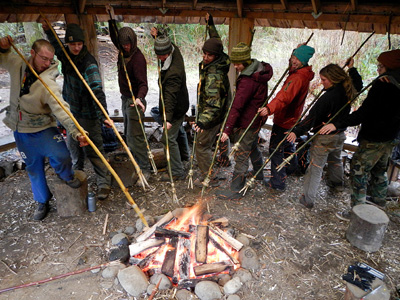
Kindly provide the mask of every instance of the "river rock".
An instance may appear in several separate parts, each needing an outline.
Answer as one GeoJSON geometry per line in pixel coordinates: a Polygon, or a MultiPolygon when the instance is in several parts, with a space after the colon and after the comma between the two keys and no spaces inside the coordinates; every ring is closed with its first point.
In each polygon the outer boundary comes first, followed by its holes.
{"type": "Polygon", "coordinates": [[[129,243],[128,236],[124,233],[118,233],[112,237],[111,243],[114,245],[120,246],[121,245],[128,245],[129,243]]]}
{"type": "Polygon", "coordinates": [[[129,258],[130,256],[129,249],[128,245],[122,245],[112,249],[111,250],[109,258],[110,261],[120,260],[122,262],[126,262],[129,258]]]}
{"type": "Polygon", "coordinates": [[[157,273],[158,274],[154,274],[150,279],[150,283],[157,285],[161,278],[161,281],[159,286],[159,290],[166,290],[171,288],[172,287],[172,283],[171,282],[167,276],[163,274],[157,273]]]}
{"type": "Polygon", "coordinates": [[[227,299],[228,300],[240,300],[240,297],[238,295],[234,294],[233,295],[229,295],[227,299]]]}
{"type": "Polygon", "coordinates": [[[120,263],[121,264],[113,265],[109,266],[105,268],[102,272],[102,277],[106,279],[111,278],[115,278],[120,270],[121,270],[127,267],[124,264],[120,263]]]}
{"type": "Polygon", "coordinates": [[[156,286],[155,284],[150,284],[147,288],[147,294],[150,295],[151,295],[151,294],[156,286]]]}
{"type": "Polygon", "coordinates": [[[189,291],[184,289],[182,289],[178,291],[175,296],[177,300],[193,300],[195,299],[195,295],[189,291]]]}
{"type": "Polygon", "coordinates": [[[148,280],[146,276],[138,266],[132,266],[119,271],[118,275],[118,279],[121,285],[127,293],[128,292],[131,296],[137,297],[146,291],[149,284],[148,280]]]}
{"type": "Polygon", "coordinates": [[[200,281],[195,287],[195,293],[200,299],[201,300],[217,300],[222,298],[222,293],[218,284],[214,282],[210,281],[200,281]]]}
{"type": "Polygon", "coordinates": [[[245,283],[251,280],[252,278],[251,272],[250,271],[246,269],[240,268],[235,273],[233,277],[234,278],[238,277],[242,283],[245,283]]]}
{"type": "Polygon", "coordinates": [[[218,283],[220,286],[224,286],[228,281],[232,279],[232,277],[228,274],[220,274],[216,277],[218,277],[218,283]]]}
{"type": "Polygon", "coordinates": [[[223,288],[226,295],[235,294],[242,286],[242,282],[241,282],[239,277],[235,277],[226,283],[223,288]]]}
{"type": "MultiPolygon", "coordinates": [[[[142,232],[145,226],[144,225],[141,219],[139,218],[136,222],[136,228],[137,232],[142,232]]],[[[154,218],[151,216],[144,216],[144,217],[147,222],[150,228],[155,223],[154,218]]]]}
{"type": "Polygon", "coordinates": [[[236,236],[236,240],[237,240],[242,243],[244,247],[248,246],[250,245],[250,241],[249,240],[246,236],[242,234],[238,234],[237,238],[236,236]]]}
{"type": "Polygon", "coordinates": [[[131,226],[127,226],[125,229],[124,233],[129,236],[129,235],[133,235],[134,234],[136,230],[135,227],[131,226]]]}
{"type": "Polygon", "coordinates": [[[239,260],[241,264],[242,268],[248,269],[251,270],[258,270],[260,267],[260,265],[258,257],[256,253],[252,248],[247,246],[247,247],[242,248],[239,253],[239,260]]]}
{"type": "Polygon", "coordinates": [[[400,182],[392,181],[389,185],[388,187],[387,194],[388,197],[400,197],[400,182]]]}

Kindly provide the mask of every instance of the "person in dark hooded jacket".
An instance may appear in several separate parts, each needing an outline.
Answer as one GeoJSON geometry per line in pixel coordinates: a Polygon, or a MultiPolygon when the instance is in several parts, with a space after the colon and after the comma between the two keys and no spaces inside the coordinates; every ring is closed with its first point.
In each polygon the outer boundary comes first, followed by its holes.
{"type": "MultiPolygon", "coordinates": [[[[147,181],[151,174],[151,168],[147,152],[147,146],[139,121],[139,117],[135,105],[136,103],[142,122],[144,119],[146,107],[146,102],[145,98],[148,92],[147,69],[146,59],[137,45],[137,36],[131,27],[123,27],[118,30],[114,18],[109,21],[109,32],[114,45],[122,52],[126,68],[125,71],[121,55],[118,56],[118,81],[120,89],[122,104],[122,109],[124,121],[124,133],[128,145],[144,175],[147,181]],[[127,75],[128,75],[132,92],[130,90],[127,75]],[[135,103],[133,103],[132,97],[132,93],[135,99],[135,103]]],[[[110,11],[110,15],[113,16],[113,10],[111,6],[107,4],[106,9],[110,11]]],[[[142,184],[138,181],[138,175],[133,176],[133,183],[142,184]]]]}
{"type": "MultiPolygon", "coordinates": [[[[221,140],[223,142],[227,140],[231,134],[234,134],[234,141],[237,141],[242,135],[267,98],[268,94],[268,82],[271,78],[273,74],[273,70],[270,64],[250,58],[250,48],[244,43],[240,43],[233,48],[230,58],[235,68],[239,73],[236,83],[236,93],[221,140]]],[[[218,190],[216,194],[220,199],[238,199],[244,196],[239,191],[244,187],[246,180],[245,176],[249,166],[249,157],[255,170],[259,170],[263,163],[263,158],[261,153],[258,148],[258,133],[261,127],[265,123],[265,119],[260,116],[258,116],[242,140],[235,156],[235,166],[230,189],[218,190]]],[[[258,174],[263,177],[262,173],[258,174]]]]}
{"type": "MultiPolygon", "coordinates": [[[[388,163],[393,147],[398,143],[397,137],[400,127],[400,49],[380,53],[378,60],[378,71],[380,79],[376,80],[369,91],[367,97],[363,102],[359,109],[347,116],[324,126],[321,130],[321,134],[329,134],[337,128],[342,128],[348,126],[362,125],[357,138],[359,145],[352,159],[350,176],[352,189],[351,200],[351,206],[366,203],[367,187],[373,202],[384,207],[386,203],[386,197],[388,185],[387,174],[386,174],[388,163]]],[[[350,213],[345,210],[343,217],[348,218],[350,213]]]]}

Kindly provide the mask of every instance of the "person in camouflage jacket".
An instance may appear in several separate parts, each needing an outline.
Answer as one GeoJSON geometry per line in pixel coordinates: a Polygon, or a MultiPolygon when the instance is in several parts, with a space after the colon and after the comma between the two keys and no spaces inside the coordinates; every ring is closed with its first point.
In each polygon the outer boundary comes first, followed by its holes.
{"type": "Polygon", "coordinates": [[[203,44],[203,60],[199,65],[199,75],[200,79],[198,89],[198,115],[196,123],[193,126],[197,133],[197,139],[196,156],[198,165],[201,173],[200,177],[195,180],[195,185],[202,187],[201,183],[208,171],[211,163],[213,154],[212,147],[216,140],[217,136],[231,100],[231,96],[230,85],[228,75],[230,64],[229,56],[223,52],[223,45],[213,22],[212,16],[207,14],[206,21],[208,18],[208,31],[210,38],[203,44]]]}

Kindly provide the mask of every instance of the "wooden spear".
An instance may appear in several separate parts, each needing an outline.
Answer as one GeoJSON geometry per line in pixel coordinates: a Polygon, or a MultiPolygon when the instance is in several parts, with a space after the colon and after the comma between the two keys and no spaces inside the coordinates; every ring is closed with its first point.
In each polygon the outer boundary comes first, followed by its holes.
{"type": "Polygon", "coordinates": [[[24,284],[7,288],[2,289],[0,290],[0,294],[9,291],[23,288],[33,286],[39,285],[45,283],[70,276],[79,274],[96,269],[97,269],[109,266],[113,264],[116,264],[120,262],[113,261],[115,262],[111,262],[94,266],[87,268],[75,271],[70,272],[45,279],[34,282],[24,284]]]}
{"type": "MultiPolygon", "coordinates": [[[[195,131],[194,134],[193,141],[192,152],[190,158],[190,169],[188,175],[188,188],[194,189],[193,188],[193,173],[194,175],[193,167],[194,157],[197,141],[197,131],[195,131]]],[[[200,78],[197,91],[197,102],[196,107],[197,107],[196,111],[195,124],[197,124],[199,112],[198,111],[199,103],[200,99],[201,83],[201,76],[200,78]]],[[[202,62],[201,66],[201,70],[203,70],[204,65],[202,62]]]]}
{"type": "MultiPolygon", "coordinates": [[[[261,113],[257,112],[250,123],[245,130],[238,140],[232,148],[229,157],[232,158],[235,153],[239,148],[241,142],[244,137],[255,121],[259,115],[261,113]]],[[[260,108],[261,108],[265,107],[268,103],[270,98],[274,95],[275,91],[281,82],[288,72],[290,67],[288,67],[282,75],[267,98],[263,104],[260,108]]],[[[314,34],[313,32],[308,39],[304,44],[306,45],[310,41],[314,34]]]]}
{"type": "MultiPolygon", "coordinates": [[[[136,105],[136,101],[132,88],[131,83],[124,58],[123,55],[122,49],[120,47],[119,43],[117,43],[120,57],[121,57],[121,61],[123,66],[128,85],[131,95],[133,104],[136,110],[137,116],[138,114],[139,123],[141,128],[145,143],[146,143],[147,153],[153,170],[156,175],[157,173],[157,169],[156,165],[154,161],[154,156],[151,151],[146,135],[142,119],[139,110],[138,106],[136,105]]],[[[118,41],[118,32],[116,28],[115,29],[115,25],[112,21],[112,26],[118,41]]],[[[112,19],[111,13],[109,10],[110,18],[112,19]]]]}
{"type": "Polygon", "coordinates": [[[13,42],[9,40],[10,44],[25,63],[31,71],[40,81],[61,107],[68,115],[72,120],[77,128],[80,132],[86,139],[89,144],[98,155],[103,162],[114,177],[118,183],[128,199],[128,200],[142,221],[145,226],[148,227],[148,224],[142,213],[128,192],[127,189],[122,182],[120,178],[96,146],[91,140],[83,128],[79,124],[75,118],[72,114],[63,104],[49,87],[37,73],[31,65],[22,54],[14,44],[13,42]]]}
{"type": "Polygon", "coordinates": [[[165,141],[166,155],[168,171],[170,178],[173,200],[178,203],[178,200],[174,183],[173,178],[171,166],[170,155],[168,137],[167,121],[166,116],[165,104],[163,94],[162,84],[161,77],[161,63],[159,59],[158,60],[158,69],[159,77],[158,81],[160,93],[160,97],[162,106],[163,118],[164,129],[165,141]]]}
{"type": "Polygon", "coordinates": [[[146,186],[149,187],[149,185],[146,180],[139,166],[135,160],[131,152],[125,142],[122,138],[113,122],[110,118],[107,112],[94,94],[90,87],[84,79],[74,63],[73,62],[67,52],[64,46],[56,33],[47,18],[40,12],[42,17],[51,30],[54,36],[58,42],[66,57],[72,66],[94,100],[97,104],[104,115],[111,125],[116,135],[126,151],[137,173],[142,184],[144,190],[146,190],[146,186]]]}

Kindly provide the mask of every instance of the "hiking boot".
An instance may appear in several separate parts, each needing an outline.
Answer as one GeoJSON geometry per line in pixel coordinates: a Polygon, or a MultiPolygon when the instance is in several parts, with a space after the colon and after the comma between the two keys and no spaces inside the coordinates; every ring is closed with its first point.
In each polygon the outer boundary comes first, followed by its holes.
{"type": "Polygon", "coordinates": [[[314,204],[311,200],[307,199],[304,194],[300,197],[299,201],[301,204],[310,209],[313,208],[314,204]]]}
{"type": "Polygon", "coordinates": [[[335,213],[335,216],[341,220],[348,222],[350,221],[351,215],[351,210],[344,210],[346,211],[342,211],[335,213]]]}
{"type": "Polygon", "coordinates": [[[48,213],[50,209],[49,204],[48,202],[44,203],[38,203],[38,205],[34,213],[33,218],[35,221],[39,221],[44,219],[48,213]]]}
{"type": "Polygon", "coordinates": [[[74,178],[68,181],[66,181],[66,184],[70,187],[76,189],[80,187],[82,185],[82,181],[75,175],[77,174],[74,174],[74,178]]]}
{"type": "Polygon", "coordinates": [[[103,188],[105,187],[101,188],[100,189],[97,193],[97,198],[100,200],[104,200],[109,196],[110,192],[110,188],[103,188]]]}
{"type": "MultiPolygon", "coordinates": [[[[185,180],[186,176],[183,174],[181,175],[173,175],[173,181],[185,180]]],[[[171,181],[169,176],[168,173],[165,173],[161,175],[160,180],[161,181],[171,181]]]]}
{"type": "Polygon", "coordinates": [[[244,175],[235,175],[234,173],[233,178],[229,189],[224,188],[226,189],[221,188],[216,191],[215,194],[219,199],[228,200],[237,200],[243,197],[244,195],[239,191],[244,187],[246,180],[246,179],[244,175]]]}
{"type": "Polygon", "coordinates": [[[327,181],[327,186],[334,190],[336,192],[342,192],[344,191],[344,187],[343,183],[336,183],[329,181],[327,181]]]}
{"type": "Polygon", "coordinates": [[[269,189],[275,190],[280,192],[284,192],[285,190],[285,189],[273,187],[270,181],[270,179],[264,178],[263,181],[264,186],[268,188],[269,189]]]}

